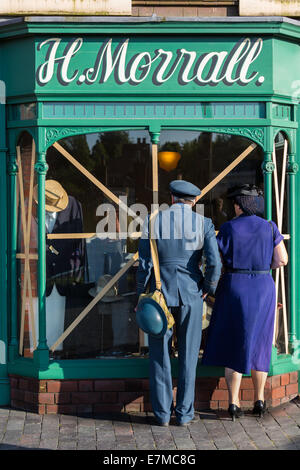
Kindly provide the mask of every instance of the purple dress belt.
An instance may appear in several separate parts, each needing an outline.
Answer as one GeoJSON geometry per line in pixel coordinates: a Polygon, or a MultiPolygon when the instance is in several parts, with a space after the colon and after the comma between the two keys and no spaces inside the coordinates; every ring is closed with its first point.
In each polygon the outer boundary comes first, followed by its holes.
{"type": "Polygon", "coordinates": [[[255,270],[231,268],[226,268],[226,273],[235,273],[252,274],[269,274],[270,270],[255,270]]]}

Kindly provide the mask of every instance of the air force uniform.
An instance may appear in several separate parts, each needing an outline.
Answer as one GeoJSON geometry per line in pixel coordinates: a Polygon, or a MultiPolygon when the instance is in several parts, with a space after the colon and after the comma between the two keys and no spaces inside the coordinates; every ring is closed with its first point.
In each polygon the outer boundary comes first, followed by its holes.
{"type": "MultiPolygon", "coordinates": [[[[211,220],[192,210],[190,205],[178,202],[166,210],[158,212],[152,233],[156,239],[159,259],[162,289],[167,304],[175,319],[178,350],[178,376],[176,406],[173,405],[172,381],[170,355],[173,329],[168,329],[163,338],[156,338],[149,335],[150,377],[150,385],[151,399],[153,411],[159,423],[168,423],[174,409],[178,424],[186,424],[194,418],[194,396],[196,369],[201,340],[203,301],[201,297],[203,293],[214,294],[220,276],[221,264],[216,240],[214,227],[211,220]],[[203,254],[205,258],[205,274],[200,270],[203,254]]],[[[145,291],[148,284],[150,288],[150,292],[155,290],[155,280],[153,272],[149,240],[149,219],[145,219],[142,236],[139,243],[139,266],[137,276],[138,296],[145,291]]],[[[190,183],[183,180],[175,180],[170,185],[171,192],[174,196],[194,198],[201,193],[197,187],[190,183]]]]}

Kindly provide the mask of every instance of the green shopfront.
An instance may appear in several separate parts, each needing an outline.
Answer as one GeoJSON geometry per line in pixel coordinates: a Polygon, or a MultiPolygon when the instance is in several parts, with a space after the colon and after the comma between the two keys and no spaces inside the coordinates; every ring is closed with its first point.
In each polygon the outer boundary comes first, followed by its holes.
{"type": "MultiPolygon", "coordinates": [[[[266,393],[270,405],[275,406],[297,396],[300,364],[300,260],[298,247],[300,243],[300,188],[299,159],[300,23],[286,18],[165,19],[145,18],[80,18],[76,20],[31,18],[2,20],[0,31],[0,178],[1,224],[0,289],[0,404],[45,413],[80,413],[112,411],[150,411],[147,337],[139,330],[135,320],[137,253],[138,239],[141,233],[141,204],[150,212],[152,204],[169,204],[168,183],[173,179],[187,179],[203,189],[199,203],[205,215],[212,218],[217,232],[222,223],[234,216],[226,195],[228,188],[238,183],[255,183],[265,191],[265,218],[275,220],[284,236],[289,253],[289,266],[273,272],[277,295],[272,358],[266,393]],[[60,210],[50,210],[60,201],[60,210]]],[[[195,401],[196,409],[228,407],[228,398],[223,368],[200,366],[207,330],[203,328],[203,338],[199,358],[195,401]]],[[[252,407],[253,398],[251,380],[244,376],[241,391],[242,407],[252,407]]],[[[172,358],[175,389],[177,370],[176,335],[174,335],[172,358]]],[[[211,297],[204,314],[209,318],[213,301],[211,297]]]]}

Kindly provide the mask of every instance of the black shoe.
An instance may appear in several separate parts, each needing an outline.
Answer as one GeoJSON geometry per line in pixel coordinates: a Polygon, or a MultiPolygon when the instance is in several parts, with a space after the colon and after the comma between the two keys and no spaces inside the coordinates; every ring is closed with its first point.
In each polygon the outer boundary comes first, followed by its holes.
{"type": "Polygon", "coordinates": [[[180,426],[187,426],[195,423],[199,421],[199,418],[196,416],[195,415],[192,419],[187,422],[177,422],[177,425],[180,426]]]}
{"type": "Polygon", "coordinates": [[[232,421],[235,421],[236,418],[240,418],[244,414],[240,407],[234,404],[230,404],[228,409],[228,413],[229,413],[232,419],[232,421]]]}
{"type": "Polygon", "coordinates": [[[259,400],[255,402],[253,410],[253,414],[258,414],[259,417],[263,417],[265,413],[266,409],[266,401],[259,400]]]}

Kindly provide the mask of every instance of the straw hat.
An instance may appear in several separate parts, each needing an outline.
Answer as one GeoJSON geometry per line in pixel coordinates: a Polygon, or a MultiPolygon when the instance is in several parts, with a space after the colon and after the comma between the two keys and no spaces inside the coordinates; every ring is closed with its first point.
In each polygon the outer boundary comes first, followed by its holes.
{"type": "MultiPolygon", "coordinates": [[[[59,212],[65,209],[68,205],[69,200],[68,196],[66,192],[62,186],[58,181],[49,179],[45,181],[45,209],[50,212],[59,212]]],[[[38,202],[38,197],[37,184],[34,188],[34,198],[37,204],[38,202]]]]}
{"type": "Polygon", "coordinates": [[[206,301],[203,302],[203,307],[202,326],[202,330],[206,329],[209,326],[211,318],[213,306],[214,304],[214,298],[210,296],[207,296],[206,301]]]}
{"type": "MultiPolygon", "coordinates": [[[[106,274],[99,277],[98,281],[96,286],[92,288],[88,291],[91,296],[95,297],[107,284],[112,278],[112,276],[108,274],[106,274]]],[[[118,301],[122,299],[122,297],[118,295],[118,290],[116,286],[114,284],[114,286],[110,288],[106,294],[100,299],[103,302],[108,302],[106,303],[118,301]]]]}

